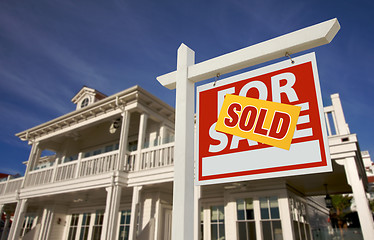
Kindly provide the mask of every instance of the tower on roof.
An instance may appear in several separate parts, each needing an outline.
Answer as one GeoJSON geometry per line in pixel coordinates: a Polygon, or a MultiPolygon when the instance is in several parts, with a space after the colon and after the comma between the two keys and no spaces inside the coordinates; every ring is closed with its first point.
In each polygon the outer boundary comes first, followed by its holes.
{"type": "Polygon", "coordinates": [[[76,110],[80,109],[87,106],[104,98],[107,97],[106,95],[92,88],[90,88],[86,86],[84,86],[72,99],[71,101],[75,104],[76,104],[76,110]]]}

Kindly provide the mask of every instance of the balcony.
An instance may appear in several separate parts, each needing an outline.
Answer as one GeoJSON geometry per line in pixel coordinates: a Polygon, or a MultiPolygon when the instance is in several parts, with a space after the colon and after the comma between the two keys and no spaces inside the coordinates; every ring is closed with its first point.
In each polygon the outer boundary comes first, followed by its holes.
{"type": "Polygon", "coordinates": [[[161,170],[162,167],[172,166],[174,162],[174,142],[165,144],[136,151],[127,153],[124,157],[123,161],[119,161],[119,152],[118,150],[84,158],[79,154],[78,160],[60,164],[55,164],[50,167],[31,171],[26,175],[28,176],[15,179],[8,178],[6,181],[0,182],[0,198],[13,195],[20,190],[23,182],[25,180],[23,189],[55,183],[69,184],[76,180],[81,180],[87,177],[93,177],[118,170],[124,172],[138,172],[156,169],[161,170]]]}

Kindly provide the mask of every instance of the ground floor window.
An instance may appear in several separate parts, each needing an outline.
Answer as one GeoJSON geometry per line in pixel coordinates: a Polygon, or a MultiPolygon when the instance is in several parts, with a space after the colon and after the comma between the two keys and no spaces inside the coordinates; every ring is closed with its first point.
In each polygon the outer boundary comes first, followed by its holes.
{"type": "Polygon", "coordinates": [[[131,215],[131,211],[129,210],[123,210],[122,212],[121,210],[120,217],[119,234],[119,240],[128,240],[129,236],[130,225],[131,215]]]}
{"type": "Polygon", "coordinates": [[[261,197],[257,199],[253,198],[237,199],[236,203],[237,211],[237,235],[239,240],[254,240],[258,239],[267,240],[281,240],[283,239],[280,215],[279,211],[278,198],[274,196],[272,197],[261,197]]]}
{"type": "Polygon", "coordinates": [[[294,234],[296,240],[310,240],[311,238],[311,232],[309,223],[307,220],[306,204],[302,201],[296,197],[292,197],[289,199],[292,215],[294,234]]]}
{"type": "Polygon", "coordinates": [[[104,211],[102,210],[100,210],[96,212],[95,221],[94,223],[92,236],[92,240],[100,240],[101,236],[103,222],[104,216],[104,211]]]}
{"type": "Polygon", "coordinates": [[[214,240],[224,240],[225,238],[225,231],[224,212],[224,206],[212,206],[211,209],[211,239],[214,240]]]}
{"type": "Polygon", "coordinates": [[[34,222],[36,218],[35,216],[29,215],[30,216],[25,216],[22,229],[21,228],[20,237],[26,236],[25,235],[30,231],[31,231],[32,228],[34,224],[34,222]]]}
{"type": "Polygon", "coordinates": [[[225,229],[225,220],[224,205],[219,203],[207,203],[202,206],[200,213],[200,240],[226,240],[225,234],[226,236],[225,229]]]}
{"type": "Polygon", "coordinates": [[[68,240],[99,240],[101,236],[101,232],[103,223],[104,214],[104,210],[99,210],[95,212],[79,213],[72,214],[70,217],[70,223],[69,227],[68,240]]]}
{"type": "Polygon", "coordinates": [[[254,210],[253,199],[251,198],[248,198],[244,199],[238,199],[237,202],[237,225],[238,239],[241,240],[255,240],[256,238],[256,228],[254,210]]]}
{"type": "Polygon", "coordinates": [[[279,212],[278,199],[277,197],[264,197],[259,199],[260,203],[261,220],[262,234],[262,235],[264,239],[275,240],[279,240],[283,239],[281,223],[280,216],[279,212]]]}

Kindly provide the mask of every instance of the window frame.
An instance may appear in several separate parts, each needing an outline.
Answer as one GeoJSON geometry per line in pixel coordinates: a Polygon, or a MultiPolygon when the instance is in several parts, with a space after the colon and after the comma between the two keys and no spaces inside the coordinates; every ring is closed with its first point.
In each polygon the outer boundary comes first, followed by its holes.
{"type": "Polygon", "coordinates": [[[212,207],[223,206],[224,214],[224,223],[225,235],[225,239],[227,239],[226,234],[227,236],[226,229],[226,219],[225,221],[226,215],[226,209],[225,204],[223,199],[217,199],[213,200],[211,199],[207,199],[201,203],[201,207],[199,213],[201,218],[201,215],[203,215],[203,219],[201,219],[200,220],[199,225],[199,229],[201,229],[201,225],[203,225],[203,230],[202,235],[200,239],[205,240],[211,240],[212,235],[211,230],[211,223],[212,225],[211,217],[211,213],[212,215],[211,209],[212,207]],[[203,214],[201,214],[202,210],[203,214]]]}
{"type": "Polygon", "coordinates": [[[261,191],[262,190],[247,192],[239,191],[238,189],[230,190],[225,191],[225,195],[230,197],[225,199],[227,207],[227,217],[232,218],[234,222],[228,223],[228,227],[235,226],[235,230],[231,230],[226,232],[226,234],[230,234],[234,239],[239,239],[239,235],[237,227],[238,225],[237,207],[236,200],[241,199],[252,198],[253,200],[255,220],[256,234],[256,240],[263,240],[261,222],[260,201],[258,200],[262,197],[277,197],[278,201],[278,206],[281,224],[282,230],[282,236],[284,240],[285,232],[284,228],[287,226],[284,226],[286,218],[285,214],[291,214],[284,211],[285,203],[282,199],[288,199],[288,190],[282,185],[274,184],[273,188],[261,191]],[[236,225],[230,225],[234,223],[236,225]]]}
{"type": "Polygon", "coordinates": [[[84,226],[88,227],[88,231],[87,240],[91,240],[92,239],[93,229],[95,225],[96,215],[100,213],[106,214],[105,213],[105,209],[101,208],[97,208],[99,209],[86,209],[82,211],[76,211],[72,210],[72,211],[67,214],[69,214],[67,220],[68,225],[67,226],[66,236],[64,238],[65,240],[69,240],[70,229],[71,227],[71,222],[73,215],[78,215],[78,221],[76,227],[76,232],[74,238],[71,240],[79,240],[81,235],[83,219],[84,214],[88,214],[90,218],[89,224],[84,226]]]}

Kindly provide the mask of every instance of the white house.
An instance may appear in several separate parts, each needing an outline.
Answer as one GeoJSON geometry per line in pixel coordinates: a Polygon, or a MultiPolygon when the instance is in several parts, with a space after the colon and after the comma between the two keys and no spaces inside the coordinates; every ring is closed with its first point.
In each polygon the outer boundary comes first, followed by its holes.
{"type": "MultiPolygon", "coordinates": [[[[0,211],[7,216],[1,239],[55,239],[62,240],[85,239],[150,239],[167,240],[171,238],[171,222],[173,204],[174,122],[174,109],[137,85],[108,97],[92,88],[83,87],[72,100],[76,105],[76,110],[65,115],[19,133],[15,135],[32,146],[24,177],[0,181],[0,211]],[[9,228],[11,217],[13,222],[9,228]]],[[[333,164],[333,172],[195,187],[195,239],[273,239],[321,239],[330,225],[328,221],[328,210],[320,197],[327,194],[353,193],[358,205],[357,209],[365,239],[373,233],[373,222],[367,204],[366,194],[367,180],[356,135],[350,133],[346,123],[338,95],[333,94],[332,105],[325,108],[331,156],[333,164]]]]}

